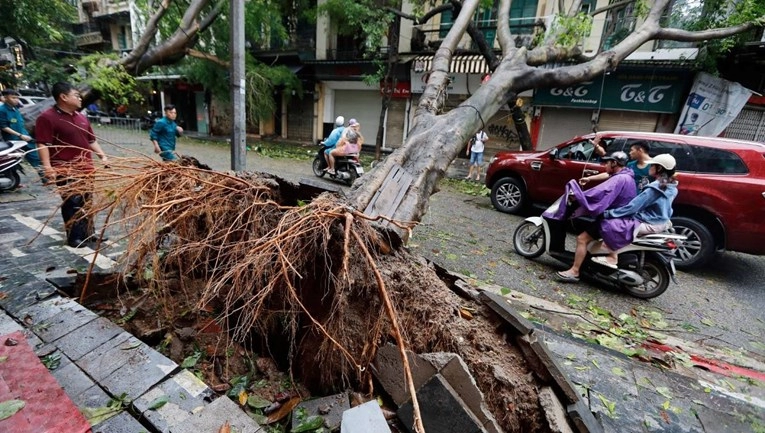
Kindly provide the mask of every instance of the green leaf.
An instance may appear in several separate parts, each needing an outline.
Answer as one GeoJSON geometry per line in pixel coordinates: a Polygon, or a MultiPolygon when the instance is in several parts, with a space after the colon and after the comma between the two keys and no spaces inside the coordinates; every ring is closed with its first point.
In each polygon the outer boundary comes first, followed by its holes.
{"type": "Polygon", "coordinates": [[[672,396],[668,387],[656,387],[655,389],[657,393],[658,393],[668,399],[672,399],[672,396]]]}
{"type": "Polygon", "coordinates": [[[0,363],[1,363],[5,362],[8,358],[8,356],[0,356],[0,363]]]}
{"type": "Polygon", "coordinates": [[[53,370],[57,369],[60,365],[61,357],[61,353],[56,352],[42,358],[41,361],[44,366],[49,370],[53,370]]]}
{"type": "Polygon", "coordinates": [[[169,399],[167,395],[164,395],[159,397],[152,401],[148,407],[149,410],[156,410],[168,403],[169,399]]]}
{"type": "Polygon", "coordinates": [[[601,394],[597,394],[599,399],[606,408],[608,412],[607,415],[611,418],[615,418],[615,411],[616,403],[612,401],[609,400],[601,394]]]}
{"type": "Polygon", "coordinates": [[[25,401],[16,399],[8,400],[9,401],[0,402],[0,420],[6,419],[12,416],[20,410],[25,407],[25,401]]]}
{"type": "Polygon", "coordinates": [[[501,287],[500,289],[500,293],[504,296],[508,295],[507,294],[511,293],[511,289],[505,287],[501,287]]]}
{"type": "Polygon", "coordinates": [[[621,377],[627,376],[624,370],[618,367],[613,367],[611,370],[613,374],[614,374],[621,377]]]}
{"type": "Polygon", "coordinates": [[[97,425],[122,412],[122,406],[117,407],[107,406],[106,407],[90,408],[86,407],[84,408],[80,408],[80,412],[85,416],[90,425],[97,425]]]}
{"type": "Polygon", "coordinates": [[[196,351],[191,355],[185,358],[181,365],[181,368],[184,368],[189,369],[195,367],[202,355],[202,352],[198,351],[196,351]]]}
{"type": "Polygon", "coordinates": [[[670,402],[671,401],[667,400],[662,404],[662,408],[665,410],[668,410],[670,406],[670,402]]]}
{"type": "Polygon", "coordinates": [[[254,394],[249,396],[247,400],[247,405],[255,409],[261,409],[270,406],[272,402],[258,395],[254,394]]]}
{"type": "Polygon", "coordinates": [[[596,368],[600,369],[599,365],[597,361],[598,360],[592,359],[591,362],[596,368]]]}
{"type": "Polygon", "coordinates": [[[317,429],[323,426],[324,422],[323,417],[319,416],[310,416],[303,421],[294,428],[292,429],[292,433],[296,433],[307,432],[317,429]]]}
{"type": "Polygon", "coordinates": [[[122,350],[131,350],[141,346],[142,342],[139,340],[140,341],[136,341],[128,345],[124,345],[119,348],[122,350]]]}
{"type": "Polygon", "coordinates": [[[713,327],[714,326],[714,322],[710,319],[709,318],[705,318],[701,320],[701,323],[707,326],[713,327]]]}

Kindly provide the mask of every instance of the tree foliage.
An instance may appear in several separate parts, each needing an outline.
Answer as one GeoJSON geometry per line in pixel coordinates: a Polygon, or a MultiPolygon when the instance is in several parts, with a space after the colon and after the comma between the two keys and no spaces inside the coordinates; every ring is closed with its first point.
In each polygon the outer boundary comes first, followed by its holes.
{"type": "Polygon", "coordinates": [[[76,9],[69,2],[60,0],[0,0],[0,9],[2,13],[2,19],[0,19],[0,37],[11,36],[29,48],[40,46],[53,46],[70,42],[73,37],[69,30],[70,24],[76,20],[76,9]]]}
{"type": "Polygon", "coordinates": [[[99,54],[82,57],[77,64],[79,72],[72,75],[72,80],[78,84],[86,84],[99,91],[102,100],[111,105],[128,105],[132,103],[140,103],[144,99],[139,91],[135,78],[119,65],[114,65],[118,58],[116,54],[105,55],[99,54]]]}

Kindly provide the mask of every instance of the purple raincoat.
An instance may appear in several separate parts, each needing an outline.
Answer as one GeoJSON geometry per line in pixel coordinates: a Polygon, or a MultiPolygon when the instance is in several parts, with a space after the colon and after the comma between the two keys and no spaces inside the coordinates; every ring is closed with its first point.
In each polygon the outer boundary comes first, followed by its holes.
{"type": "MultiPolygon", "coordinates": [[[[628,168],[624,168],[604,182],[584,192],[575,180],[570,180],[566,185],[564,197],[568,197],[570,193],[574,195],[579,206],[570,217],[573,218],[583,216],[599,216],[608,209],[617,208],[628,204],[637,194],[633,171],[628,168]]],[[[600,224],[601,236],[608,247],[615,250],[627,245],[632,241],[633,228],[624,219],[603,219],[600,224]]],[[[567,204],[564,198],[555,212],[545,211],[541,216],[556,220],[562,220],[566,218],[567,204]]]]}

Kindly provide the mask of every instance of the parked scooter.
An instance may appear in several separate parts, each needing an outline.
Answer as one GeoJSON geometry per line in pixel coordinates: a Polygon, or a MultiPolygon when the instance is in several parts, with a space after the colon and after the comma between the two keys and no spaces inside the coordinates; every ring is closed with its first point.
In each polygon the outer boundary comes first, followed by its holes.
{"type": "Polygon", "coordinates": [[[161,112],[157,111],[148,110],[146,114],[141,117],[140,122],[140,126],[142,130],[147,130],[151,129],[155,125],[156,121],[162,118],[161,112]]]}
{"type": "MultiPolygon", "coordinates": [[[[580,276],[619,288],[638,298],[648,299],[659,296],[668,288],[670,279],[676,283],[673,257],[678,246],[687,237],[670,233],[660,233],[639,236],[631,243],[618,251],[618,270],[592,261],[590,257],[607,255],[609,251],[598,249],[599,241],[593,241],[588,247],[588,252],[580,271],[580,276]]],[[[546,252],[552,257],[568,265],[573,263],[574,253],[565,249],[566,224],[562,222],[552,221],[540,216],[527,218],[516,229],[513,236],[514,249],[519,255],[529,258],[536,258],[546,252]]],[[[547,211],[555,212],[561,204],[562,196],[547,211]]]]}
{"type": "Polygon", "coordinates": [[[23,168],[19,165],[23,160],[25,153],[24,149],[27,143],[21,140],[5,141],[0,140],[0,192],[15,190],[20,184],[20,177],[19,172],[23,173],[23,168]]]}
{"type": "Polygon", "coordinates": [[[325,145],[324,141],[319,141],[319,149],[312,165],[313,173],[319,177],[323,177],[326,173],[331,179],[343,181],[350,185],[360,176],[365,172],[359,160],[359,154],[355,153],[335,158],[335,175],[324,170],[328,167],[325,157],[325,150],[330,147],[325,145]]]}

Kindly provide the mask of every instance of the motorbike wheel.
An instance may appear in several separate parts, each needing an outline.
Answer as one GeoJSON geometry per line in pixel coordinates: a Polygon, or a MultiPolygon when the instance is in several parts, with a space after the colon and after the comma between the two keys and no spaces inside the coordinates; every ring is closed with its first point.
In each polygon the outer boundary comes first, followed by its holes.
{"type": "Polygon", "coordinates": [[[312,166],[313,173],[318,177],[323,177],[326,173],[323,169],[323,161],[321,160],[318,157],[314,159],[312,166]]]}
{"type": "Polygon", "coordinates": [[[636,286],[629,286],[623,285],[623,288],[632,296],[643,299],[648,299],[656,297],[665,292],[669,285],[671,277],[669,271],[662,261],[654,257],[647,256],[644,261],[643,267],[640,274],[644,281],[642,285],[636,286]]]}
{"type": "Polygon", "coordinates": [[[9,171],[5,172],[0,176],[7,177],[12,183],[8,186],[0,189],[0,191],[10,191],[14,190],[19,187],[20,183],[20,177],[18,173],[14,170],[9,171]]]}
{"type": "Polygon", "coordinates": [[[348,172],[350,176],[349,178],[345,180],[348,186],[351,186],[353,183],[358,177],[358,175],[354,167],[350,166],[348,172]]]}
{"type": "Polygon", "coordinates": [[[540,256],[544,253],[546,245],[546,238],[543,226],[539,226],[527,221],[523,221],[516,229],[513,236],[513,245],[516,252],[520,255],[527,258],[536,258],[540,256]]]}

